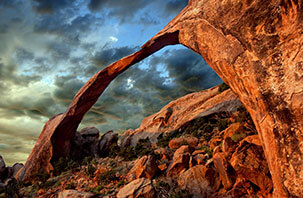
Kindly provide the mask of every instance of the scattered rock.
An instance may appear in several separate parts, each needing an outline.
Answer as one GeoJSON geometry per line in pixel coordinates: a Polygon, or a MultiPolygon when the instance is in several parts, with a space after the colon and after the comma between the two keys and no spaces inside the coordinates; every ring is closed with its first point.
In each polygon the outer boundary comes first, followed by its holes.
{"type": "Polygon", "coordinates": [[[113,132],[112,130],[107,132],[101,137],[99,144],[99,152],[101,157],[109,156],[108,155],[111,147],[117,145],[118,138],[118,134],[113,132]]]}
{"type": "Polygon", "coordinates": [[[82,192],[74,190],[65,190],[63,191],[58,193],[58,198],[91,198],[95,196],[91,193],[86,192],[82,192]]]}
{"type": "Polygon", "coordinates": [[[205,157],[204,154],[200,153],[199,153],[195,155],[194,154],[194,158],[197,164],[198,165],[205,164],[205,160],[204,162],[205,157]]]}
{"type": "Polygon", "coordinates": [[[212,150],[222,142],[222,139],[220,138],[212,138],[209,143],[209,148],[212,150]]]}
{"type": "Polygon", "coordinates": [[[214,166],[219,173],[220,178],[225,189],[231,189],[236,179],[236,174],[235,172],[229,163],[225,158],[223,153],[216,153],[213,157],[214,166]]]}
{"type": "Polygon", "coordinates": [[[255,136],[250,136],[242,140],[236,150],[233,154],[231,160],[230,159],[231,164],[237,173],[239,177],[245,178],[259,187],[261,191],[267,193],[271,191],[273,186],[271,178],[268,176],[270,175],[268,165],[266,161],[262,147],[260,145],[260,141],[257,135],[253,135],[255,136]]]}
{"type": "Polygon", "coordinates": [[[188,146],[189,145],[184,145],[177,149],[174,154],[173,159],[167,171],[167,176],[169,177],[176,176],[187,169],[189,165],[189,161],[191,153],[193,152],[193,148],[188,146]]]}
{"type": "Polygon", "coordinates": [[[185,189],[186,189],[192,194],[194,198],[201,198],[206,197],[204,198],[210,197],[210,196],[214,190],[215,191],[219,188],[220,182],[216,172],[212,169],[206,167],[202,165],[197,165],[193,167],[184,172],[179,176],[177,181],[180,188],[185,189]]]}
{"type": "Polygon", "coordinates": [[[155,150],[154,149],[154,153],[159,155],[161,156],[161,160],[166,160],[164,159],[171,160],[172,158],[174,153],[173,152],[173,151],[167,148],[159,148],[155,150]]]}
{"type": "Polygon", "coordinates": [[[169,141],[169,148],[173,149],[177,149],[181,146],[184,145],[188,145],[192,147],[193,147],[197,146],[198,142],[198,138],[192,136],[189,136],[185,137],[175,138],[169,141]]]}
{"type": "Polygon", "coordinates": [[[153,178],[153,177],[159,170],[156,163],[155,159],[150,155],[148,156],[144,156],[139,159],[135,161],[133,168],[131,169],[127,175],[127,177],[128,181],[132,181],[134,180],[142,177],[150,179],[153,178]]]}
{"type": "Polygon", "coordinates": [[[140,178],[133,181],[126,185],[121,189],[119,191],[117,195],[117,198],[131,198],[131,197],[135,198],[139,197],[148,198],[152,198],[156,197],[154,189],[152,185],[152,181],[149,179],[144,178],[140,178]]]}

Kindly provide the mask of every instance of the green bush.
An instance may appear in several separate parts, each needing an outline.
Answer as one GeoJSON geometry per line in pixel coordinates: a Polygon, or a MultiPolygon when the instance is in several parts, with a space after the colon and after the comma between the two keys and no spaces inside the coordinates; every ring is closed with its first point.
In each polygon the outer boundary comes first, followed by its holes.
{"type": "Polygon", "coordinates": [[[230,88],[226,83],[223,83],[219,85],[219,91],[220,93],[230,88]]]}
{"type": "Polygon", "coordinates": [[[96,167],[94,165],[90,164],[89,163],[85,169],[86,174],[90,177],[93,177],[96,170],[96,167]]]}
{"type": "Polygon", "coordinates": [[[65,186],[65,189],[75,189],[76,188],[76,184],[73,182],[70,183],[65,186]]]}
{"type": "Polygon", "coordinates": [[[179,190],[175,192],[174,192],[168,197],[173,198],[191,198],[192,196],[188,191],[183,189],[184,190],[179,190]]]}
{"type": "Polygon", "coordinates": [[[219,119],[216,124],[216,126],[217,126],[219,131],[222,131],[228,127],[228,119],[219,119]]]}
{"type": "Polygon", "coordinates": [[[57,161],[53,163],[54,170],[53,174],[56,176],[61,174],[63,172],[71,170],[73,171],[81,165],[76,162],[75,162],[69,158],[60,157],[57,161]]]}
{"type": "Polygon", "coordinates": [[[116,171],[114,170],[109,170],[111,171],[107,171],[103,173],[99,176],[99,183],[105,185],[113,181],[116,181],[120,178],[116,177],[116,171]]]}
{"type": "Polygon", "coordinates": [[[198,148],[198,150],[202,150],[205,154],[208,154],[209,158],[211,158],[213,154],[212,150],[208,147],[206,146],[202,146],[198,148]]]}

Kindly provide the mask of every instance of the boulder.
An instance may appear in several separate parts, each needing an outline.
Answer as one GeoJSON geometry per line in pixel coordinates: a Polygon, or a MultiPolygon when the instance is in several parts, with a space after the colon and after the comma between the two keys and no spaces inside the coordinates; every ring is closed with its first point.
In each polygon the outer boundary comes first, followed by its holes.
{"type": "Polygon", "coordinates": [[[2,180],[3,182],[6,177],[7,173],[6,165],[1,155],[0,156],[0,183],[2,180]]]}
{"type": "Polygon", "coordinates": [[[231,157],[231,156],[235,150],[237,145],[237,143],[233,141],[230,137],[226,137],[223,141],[222,148],[222,150],[224,154],[227,158],[231,157]]]}
{"type": "Polygon", "coordinates": [[[189,145],[184,145],[177,149],[174,154],[173,159],[167,170],[167,176],[170,177],[176,176],[181,173],[185,171],[189,166],[189,162],[191,153],[193,152],[193,148],[188,146],[189,145]]]}
{"type": "Polygon", "coordinates": [[[229,163],[225,158],[223,153],[216,153],[213,157],[214,166],[219,173],[220,179],[225,189],[229,189],[232,188],[237,176],[235,172],[229,163]]]}
{"type": "Polygon", "coordinates": [[[120,146],[122,148],[126,148],[124,147],[130,146],[131,142],[131,136],[134,132],[134,130],[132,129],[127,129],[129,130],[125,131],[121,137],[120,146]]]}
{"type": "Polygon", "coordinates": [[[63,191],[58,193],[58,198],[90,198],[94,197],[94,194],[87,192],[82,192],[74,190],[65,190],[63,191]]]}
{"type": "Polygon", "coordinates": [[[13,175],[11,176],[15,177],[19,170],[23,168],[25,166],[21,163],[15,163],[12,168],[13,168],[13,175]]]}
{"type": "Polygon", "coordinates": [[[111,147],[117,145],[118,138],[118,134],[113,132],[112,130],[107,132],[101,137],[99,144],[99,152],[101,157],[107,156],[109,152],[111,147]]]}
{"type": "Polygon", "coordinates": [[[145,178],[152,179],[155,174],[159,171],[156,161],[151,155],[147,156],[144,156],[139,159],[136,160],[133,167],[129,172],[127,175],[127,177],[128,181],[132,181],[139,178],[143,177],[145,178]]]}
{"type": "Polygon", "coordinates": [[[146,198],[155,198],[156,196],[155,191],[152,185],[152,181],[149,179],[144,178],[140,178],[133,181],[121,188],[116,196],[118,197],[116,198],[135,198],[139,197],[146,198]]]}
{"type": "Polygon", "coordinates": [[[75,135],[71,141],[71,145],[70,154],[71,158],[76,161],[80,161],[81,160],[87,156],[98,156],[98,149],[99,135],[99,131],[97,128],[93,127],[85,127],[87,128],[83,128],[80,132],[76,132],[75,135]]]}
{"type": "Polygon", "coordinates": [[[173,149],[177,149],[181,146],[184,145],[188,145],[192,147],[196,147],[198,143],[198,138],[192,136],[189,136],[185,137],[175,138],[169,141],[169,148],[173,149]]]}
{"type": "Polygon", "coordinates": [[[188,190],[193,196],[193,198],[201,198],[206,197],[204,198],[210,197],[211,194],[218,189],[220,185],[220,181],[217,174],[213,169],[205,167],[206,166],[201,165],[197,165],[193,167],[184,172],[178,177],[177,182],[180,188],[188,190]]]}
{"type": "Polygon", "coordinates": [[[193,155],[195,160],[197,164],[198,165],[205,164],[205,158],[204,154],[200,153],[193,155]]]}
{"type": "Polygon", "coordinates": [[[253,135],[255,136],[250,136],[242,140],[236,150],[233,154],[231,160],[230,159],[231,164],[237,173],[239,177],[241,177],[253,183],[260,188],[261,191],[268,193],[272,190],[273,184],[271,179],[269,170],[268,165],[265,158],[263,150],[260,144],[260,141],[257,135],[253,135]]]}
{"type": "Polygon", "coordinates": [[[154,149],[154,153],[158,155],[160,155],[161,159],[162,160],[166,160],[164,159],[168,160],[171,160],[173,156],[174,153],[171,149],[167,148],[159,148],[155,150],[154,149]]]}

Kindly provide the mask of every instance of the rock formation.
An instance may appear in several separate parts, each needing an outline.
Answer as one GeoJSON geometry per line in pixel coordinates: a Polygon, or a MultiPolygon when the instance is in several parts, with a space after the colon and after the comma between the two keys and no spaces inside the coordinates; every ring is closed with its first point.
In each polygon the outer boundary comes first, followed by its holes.
{"type": "Polygon", "coordinates": [[[47,170],[52,169],[51,161],[62,155],[68,155],[70,142],[83,116],[96,101],[100,95],[112,80],[131,65],[139,61],[167,45],[180,43],[203,56],[206,61],[223,80],[232,88],[251,115],[258,131],[273,180],[275,197],[303,197],[303,157],[302,132],[303,122],[302,112],[303,102],[302,98],[303,84],[302,72],[303,62],[303,52],[301,48],[303,41],[303,0],[269,0],[265,1],[259,0],[240,1],[202,0],[190,0],[188,6],[180,13],[161,31],[143,46],[141,50],[112,64],[92,77],[76,95],[72,103],[66,112],[50,120],[45,126],[26,164],[24,179],[30,178],[31,174],[43,167],[47,170]]]}

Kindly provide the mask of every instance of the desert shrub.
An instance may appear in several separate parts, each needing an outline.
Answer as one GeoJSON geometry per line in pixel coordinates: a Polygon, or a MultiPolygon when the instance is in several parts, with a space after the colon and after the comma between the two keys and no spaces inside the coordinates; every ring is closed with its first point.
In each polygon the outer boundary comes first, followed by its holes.
{"type": "Polygon", "coordinates": [[[65,157],[64,159],[64,157],[60,157],[58,160],[53,163],[54,170],[53,174],[56,176],[61,174],[63,172],[70,170],[74,171],[74,170],[80,166],[79,163],[78,163],[74,161],[69,158],[65,157]]]}
{"type": "Polygon", "coordinates": [[[130,160],[130,161],[138,158],[139,157],[146,155],[155,155],[150,141],[148,137],[144,139],[140,139],[136,145],[137,146],[132,147],[132,146],[125,147],[120,149],[118,155],[124,158],[125,159],[130,160]]]}
{"type": "Polygon", "coordinates": [[[116,176],[116,171],[114,170],[110,170],[108,171],[107,171],[99,175],[99,183],[105,185],[113,181],[116,181],[120,179],[117,177],[116,176]]]}
{"type": "Polygon", "coordinates": [[[171,193],[172,194],[168,197],[173,198],[191,198],[192,196],[187,190],[183,189],[181,190],[179,190],[175,192],[171,193]]]}
{"type": "Polygon", "coordinates": [[[182,135],[179,131],[175,130],[176,131],[169,132],[171,133],[161,134],[158,138],[157,146],[162,147],[168,147],[169,141],[173,139],[181,136],[182,135]]]}
{"type": "Polygon", "coordinates": [[[93,177],[96,170],[96,167],[94,165],[90,164],[89,163],[85,169],[85,172],[89,177],[93,177]]]}
{"type": "Polygon", "coordinates": [[[228,127],[228,120],[226,119],[218,119],[217,124],[216,122],[216,126],[217,126],[219,131],[222,131],[228,127]]]}
{"type": "Polygon", "coordinates": [[[212,150],[208,147],[206,146],[201,146],[197,149],[200,150],[201,150],[206,154],[208,154],[209,158],[211,158],[213,154],[212,150]]]}
{"type": "Polygon", "coordinates": [[[73,182],[68,183],[65,187],[65,189],[75,189],[76,188],[76,184],[73,182]]]}
{"type": "Polygon", "coordinates": [[[195,137],[205,139],[203,140],[209,141],[211,138],[214,125],[217,121],[218,120],[207,118],[209,117],[201,117],[203,118],[198,118],[189,122],[185,127],[184,125],[184,130],[186,134],[189,134],[195,137]]]}
{"type": "Polygon", "coordinates": [[[223,83],[219,85],[219,91],[220,93],[230,88],[226,83],[223,83]]]}
{"type": "Polygon", "coordinates": [[[14,179],[14,178],[10,180],[5,188],[4,193],[2,192],[3,193],[5,197],[10,197],[14,198],[16,197],[20,197],[19,192],[19,191],[23,186],[24,188],[24,186],[23,182],[15,180],[17,179],[14,179]]]}
{"type": "Polygon", "coordinates": [[[128,183],[123,179],[122,179],[118,182],[117,186],[118,188],[123,186],[128,183]]]}

